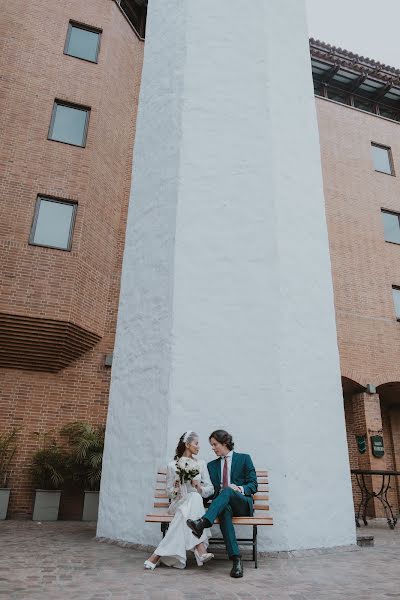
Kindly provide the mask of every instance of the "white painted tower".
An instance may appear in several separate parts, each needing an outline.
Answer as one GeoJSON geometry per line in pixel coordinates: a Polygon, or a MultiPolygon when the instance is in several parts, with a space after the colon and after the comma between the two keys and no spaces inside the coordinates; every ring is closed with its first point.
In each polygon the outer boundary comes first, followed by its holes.
{"type": "Polygon", "coordinates": [[[128,221],[105,450],[98,528],[98,536],[144,544],[156,543],[160,538],[159,526],[144,523],[144,515],[151,510],[156,468],[172,457],[178,437],[189,428],[200,433],[203,458],[213,458],[208,447],[208,434],[217,427],[231,431],[238,451],[251,453],[256,466],[270,470],[271,510],[275,525],[260,532],[260,550],[281,550],[328,547],[355,543],[355,530],[341,387],[319,148],[304,5],[303,0],[252,0],[244,14],[242,0],[149,0],[144,66],[138,117],[131,203],[128,221]]]}

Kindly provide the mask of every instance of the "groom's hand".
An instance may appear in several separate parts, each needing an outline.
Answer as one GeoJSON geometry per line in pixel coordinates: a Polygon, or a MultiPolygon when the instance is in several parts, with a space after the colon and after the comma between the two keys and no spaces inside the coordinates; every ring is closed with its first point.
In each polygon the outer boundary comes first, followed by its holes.
{"type": "Polygon", "coordinates": [[[237,485],[233,484],[229,484],[229,487],[235,491],[240,492],[242,491],[237,485]]]}

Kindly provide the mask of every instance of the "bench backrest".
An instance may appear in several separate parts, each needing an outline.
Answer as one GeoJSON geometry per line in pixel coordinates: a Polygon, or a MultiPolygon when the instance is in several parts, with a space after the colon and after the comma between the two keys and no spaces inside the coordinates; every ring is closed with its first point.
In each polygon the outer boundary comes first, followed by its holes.
{"type": "MultiPolygon", "coordinates": [[[[268,472],[265,470],[257,470],[258,491],[254,496],[254,512],[259,514],[259,515],[264,517],[265,513],[258,513],[258,511],[268,511],[269,507],[268,502],[269,498],[268,493],[269,490],[268,485],[268,472]]],[[[169,501],[166,489],[166,469],[164,468],[159,469],[157,474],[154,498],[154,508],[167,510],[169,505],[169,501]]]]}

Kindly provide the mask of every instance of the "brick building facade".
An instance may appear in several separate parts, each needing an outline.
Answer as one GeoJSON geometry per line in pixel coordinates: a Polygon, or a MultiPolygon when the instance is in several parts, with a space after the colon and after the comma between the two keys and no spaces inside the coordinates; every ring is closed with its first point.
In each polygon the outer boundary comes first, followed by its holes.
{"type": "Polygon", "coordinates": [[[3,7],[1,25],[3,83],[1,93],[2,142],[0,150],[2,164],[0,235],[1,258],[0,315],[0,431],[21,427],[15,461],[9,515],[31,515],[33,494],[28,471],[30,457],[38,442],[33,432],[45,433],[77,418],[99,423],[105,422],[111,369],[105,365],[105,358],[113,349],[125,228],[130,187],[132,155],[143,52],[143,42],[118,4],[112,0],[70,1],[56,4],[43,0],[34,0],[27,4],[17,0],[3,7]],[[43,232],[38,245],[29,243],[40,197],[64,201],[66,209],[74,202],[75,217],[70,250],[47,247],[43,232]],[[90,109],[85,147],[48,139],[55,101],[90,109]],[[89,53],[86,59],[68,54],[67,40],[71,22],[86,27],[89,33],[99,33],[97,55],[90,55],[90,44],[79,46],[79,35],[87,30],[77,27],[77,40],[70,53],[89,53]]]}
{"type": "MultiPolygon", "coordinates": [[[[311,40],[311,47],[322,158],[325,199],[333,278],[336,316],[350,462],[353,469],[400,469],[399,425],[400,421],[399,313],[396,309],[396,287],[400,283],[399,242],[397,236],[400,189],[398,174],[400,167],[399,121],[400,117],[400,71],[311,40]],[[385,455],[379,459],[372,455],[371,435],[383,435],[385,455]],[[367,450],[363,455],[358,451],[356,436],[366,436],[367,450]],[[392,221],[394,225],[393,235],[389,231],[388,226],[392,221]]],[[[397,513],[399,509],[399,487],[394,479],[389,495],[397,513]]],[[[383,516],[382,504],[378,503],[373,508],[378,516],[383,516]]],[[[375,489],[381,482],[381,477],[373,477],[375,489]]],[[[359,499],[358,488],[354,484],[355,500],[359,499]]]]}
{"type": "MultiPolygon", "coordinates": [[[[77,418],[95,423],[105,423],[111,368],[104,363],[113,350],[130,183],[136,113],[142,64],[145,2],[100,0],[84,3],[74,0],[55,5],[47,0],[33,0],[28,5],[18,0],[5,6],[1,26],[3,83],[1,97],[3,141],[0,151],[3,174],[1,182],[0,261],[0,433],[21,426],[18,448],[13,467],[10,516],[30,516],[34,496],[29,476],[29,459],[38,444],[33,432],[47,432],[77,418]],[[58,209],[71,214],[67,234],[57,228],[58,209]],[[63,120],[72,115],[75,120],[69,128],[63,120]],[[84,122],[80,139],[79,124],[84,122]]],[[[400,468],[400,373],[397,344],[400,339],[396,295],[400,279],[396,230],[400,186],[396,173],[400,170],[400,145],[397,134],[400,116],[400,72],[312,40],[311,49],[319,126],[339,344],[350,460],[352,468],[400,468]],[[383,433],[385,457],[374,458],[369,436],[383,433]],[[366,435],[367,451],[360,454],[355,436],[366,435]]],[[[390,497],[398,513],[400,489],[393,485],[390,497]]],[[[60,517],[77,516],[64,508],[60,517]]],[[[381,516],[380,505],[372,511],[381,516]]]]}

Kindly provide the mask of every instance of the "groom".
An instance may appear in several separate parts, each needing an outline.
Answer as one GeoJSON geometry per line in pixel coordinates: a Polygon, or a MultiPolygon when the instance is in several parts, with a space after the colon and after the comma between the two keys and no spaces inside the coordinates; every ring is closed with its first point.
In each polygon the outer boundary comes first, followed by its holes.
{"type": "Polygon", "coordinates": [[[195,535],[200,538],[205,528],[210,528],[218,516],[221,529],[229,558],[233,561],[233,566],[229,576],[236,578],[243,577],[243,566],[232,520],[232,516],[251,516],[253,512],[253,496],[257,491],[257,478],[255,468],[249,455],[233,452],[234,444],[232,437],[229,433],[223,430],[217,430],[210,434],[209,440],[212,448],[218,458],[208,463],[209,474],[214,487],[214,494],[211,498],[212,502],[203,517],[197,520],[187,520],[187,524],[195,535]]]}

